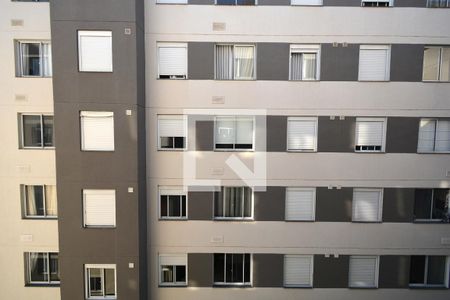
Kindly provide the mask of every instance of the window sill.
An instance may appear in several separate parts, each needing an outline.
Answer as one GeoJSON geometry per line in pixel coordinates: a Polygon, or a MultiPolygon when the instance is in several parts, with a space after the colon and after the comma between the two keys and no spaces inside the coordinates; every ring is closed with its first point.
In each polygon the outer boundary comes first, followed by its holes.
{"type": "Polygon", "coordinates": [[[312,219],[313,220],[283,220],[286,222],[299,222],[308,223],[312,223],[316,221],[312,219]]]}
{"type": "Polygon", "coordinates": [[[434,80],[422,80],[423,83],[450,83],[450,81],[446,81],[434,80]]]}
{"type": "Polygon", "coordinates": [[[355,220],[350,221],[353,223],[357,223],[372,224],[380,224],[384,222],[380,221],[365,221],[355,220]]]}
{"type": "Polygon", "coordinates": [[[88,226],[84,225],[83,228],[84,229],[116,229],[116,226],[88,226]]]}
{"type": "Polygon", "coordinates": [[[378,289],[378,287],[374,286],[362,287],[354,286],[350,286],[347,288],[352,289],[365,289],[363,290],[372,289],[378,289]]]}
{"type": "MultiPolygon", "coordinates": [[[[94,74],[111,74],[114,72],[112,71],[84,71],[78,70],[78,73],[82,73],[83,75],[83,73],[94,74]]],[[[104,298],[99,298],[102,299],[104,298]]],[[[105,298],[108,299],[110,298],[105,298]]]]}
{"type": "Polygon", "coordinates": [[[23,150],[55,150],[55,147],[53,146],[51,147],[21,147],[18,149],[23,150]]]}
{"type": "Polygon", "coordinates": [[[37,284],[30,283],[26,283],[25,286],[26,287],[60,287],[60,283],[51,283],[47,284],[43,283],[37,284]]]}
{"type": "Polygon", "coordinates": [[[253,149],[214,149],[214,152],[255,152],[255,150],[253,149]]]}
{"type": "Polygon", "coordinates": [[[359,151],[355,150],[354,153],[371,154],[369,153],[376,154],[384,154],[387,152],[383,151],[359,151]]]}
{"type": "Polygon", "coordinates": [[[416,224],[450,224],[450,223],[445,221],[441,219],[442,220],[438,220],[428,219],[430,220],[424,219],[420,219],[418,220],[414,220],[413,223],[416,224]]]}
{"type": "Polygon", "coordinates": [[[314,287],[311,285],[291,285],[293,286],[286,285],[288,286],[283,286],[283,288],[288,289],[311,289],[314,287]]]}
{"type": "Polygon", "coordinates": [[[166,149],[162,148],[158,148],[157,151],[166,152],[183,152],[187,151],[187,148],[170,148],[166,149]]]}
{"type": "Polygon", "coordinates": [[[287,149],[286,152],[291,153],[317,153],[317,149],[311,150],[299,150],[291,149],[287,149]]]}
{"type": "Polygon", "coordinates": [[[161,217],[160,216],[159,221],[188,221],[188,218],[186,217],[161,217]]]}
{"type": "Polygon", "coordinates": [[[58,220],[58,217],[47,217],[41,216],[43,217],[37,216],[25,216],[21,218],[24,220],[52,220],[50,221],[58,220]]]}
{"type": "Polygon", "coordinates": [[[233,221],[248,222],[252,222],[255,220],[252,218],[228,218],[222,217],[224,218],[219,217],[215,217],[214,216],[213,221],[233,221]]]}
{"type": "Polygon", "coordinates": [[[157,286],[160,288],[186,288],[188,286],[187,283],[179,284],[161,284],[161,283],[157,286]]]}
{"type": "Polygon", "coordinates": [[[253,286],[250,283],[246,284],[236,283],[213,283],[213,288],[250,288],[253,286]]]}
{"type": "Polygon", "coordinates": [[[436,151],[434,152],[417,152],[417,154],[450,154],[450,151],[436,151]]]}
{"type": "Polygon", "coordinates": [[[449,289],[444,285],[439,285],[434,286],[430,285],[418,285],[410,284],[409,287],[411,289],[426,289],[430,290],[431,289],[442,290],[449,289]]]}

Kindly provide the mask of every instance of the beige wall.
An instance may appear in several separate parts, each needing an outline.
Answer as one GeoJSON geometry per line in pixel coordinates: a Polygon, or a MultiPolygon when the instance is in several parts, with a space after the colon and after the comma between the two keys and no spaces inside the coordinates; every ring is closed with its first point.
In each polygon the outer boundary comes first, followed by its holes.
{"type": "Polygon", "coordinates": [[[48,3],[15,3],[5,0],[0,2],[0,92],[0,135],[2,139],[1,144],[0,167],[0,226],[3,230],[0,236],[0,267],[3,271],[0,287],[2,299],[23,299],[46,300],[60,299],[58,287],[24,287],[24,252],[33,251],[58,251],[58,243],[57,220],[22,220],[20,189],[20,184],[36,184],[55,185],[55,159],[54,150],[19,150],[18,121],[18,114],[26,112],[39,113],[53,113],[52,85],[51,78],[15,78],[14,39],[34,40],[50,40],[50,26],[49,7],[48,3]],[[23,20],[23,26],[11,26],[11,19],[18,20],[23,20]]]}

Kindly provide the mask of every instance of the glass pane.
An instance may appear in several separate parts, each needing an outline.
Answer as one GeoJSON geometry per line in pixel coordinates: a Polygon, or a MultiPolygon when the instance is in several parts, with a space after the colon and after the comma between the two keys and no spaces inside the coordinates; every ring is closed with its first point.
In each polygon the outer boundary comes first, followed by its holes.
{"type": "Polygon", "coordinates": [[[173,266],[169,266],[166,265],[162,266],[161,265],[162,278],[161,276],[162,283],[173,283],[173,266]]]}
{"type": "Polygon", "coordinates": [[[316,78],[316,65],[317,67],[316,54],[314,53],[304,53],[303,56],[303,75],[302,73],[303,80],[315,80],[316,78]]]}
{"type": "Polygon", "coordinates": [[[235,79],[253,79],[254,75],[254,47],[248,46],[234,46],[234,75],[235,79]]]}
{"type": "Polygon", "coordinates": [[[235,5],[235,1],[237,0],[216,0],[216,4],[219,5],[235,5]]]}
{"type": "Polygon", "coordinates": [[[92,269],[88,269],[89,275],[89,295],[92,296],[103,296],[102,279],[102,275],[103,269],[95,268],[90,268],[92,269]]]}
{"type": "Polygon", "coordinates": [[[44,206],[43,193],[44,191],[43,186],[26,186],[26,206],[27,216],[43,216],[45,215],[44,206]]]}
{"type": "Polygon", "coordinates": [[[255,5],[255,0],[237,0],[237,5],[255,5]]]}
{"type": "Polygon", "coordinates": [[[232,254],[232,271],[231,273],[232,281],[230,282],[241,283],[244,281],[243,271],[244,273],[244,262],[243,260],[244,258],[242,254],[232,254]]]}
{"type": "Polygon", "coordinates": [[[43,121],[44,129],[43,133],[44,139],[44,145],[45,147],[49,147],[54,146],[54,141],[53,122],[53,116],[43,116],[43,121]]]}
{"type": "Polygon", "coordinates": [[[22,74],[25,76],[41,76],[40,67],[41,69],[40,62],[40,43],[21,43],[22,66],[22,74]]]}
{"type": "Polygon", "coordinates": [[[235,142],[235,118],[233,117],[217,117],[216,122],[216,144],[233,145],[235,142]]]}
{"type": "Polygon", "coordinates": [[[60,281],[59,262],[59,257],[58,253],[50,253],[49,255],[50,259],[49,263],[50,267],[50,281],[54,282],[58,282],[60,281]]]}
{"type": "Polygon", "coordinates": [[[160,137],[160,147],[163,149],[170,148],[174,148],[174,141],[173,137],[160,137]]]}
{"type": "Polygon", "coordinates": [[[410,275],[410,284],[424,284],[425,276],[424,277],[425,267],[425,263],[426,257],[424,256],[411,256],[410,275]]]}
{"type": "Polygon", "coordinates": [[[231,254],[225,254],[226,258],[225,263],[225,281],[228,283],[233,282],[233,255],[231,254]]]}
{"type": "Polygon", "coordinates": [[[174,137],[174,148],[179,149],[184,149],[185,147],[185,138],[183,137],[174,137]]]}
{"type": "Polygon", "coordinates": [[[176,266],[176,282],[181,283],[186,282],[186,266],[176,266]]]}
{"type": "Polygon", "coordinates": [[[443,81],[450,81],[450,48],[443,48],[442,51],[441,73],[441,76],[440,80],[443,81]]]}
{"type": "Polygon", "coordinates": [[[250,283],[250,277],[251,269],[250,271],[251,263],[251,258],[250,254],[245,254],[244,257],[245,261],[244,270],[244,282],[246,283],[250,283]]]}
{"type": "Polygon", "coordinates": [[[445,283],[446,257],[444,256],[428,256],[428,267],[427,284],[442,285],[446,284],[445,283]]]}
{"type": "Polygon", "coordinates": [[[181,215],[182,217],[186,217],[186,197],[184,194],[182,197],[182,213],[181,215]]]}
{"type": "Polygon", "coordinates": [[[45,197],[46,215],[49,216],[57,216],[57,205],[56,190],[56,186],[45,186],[45,197]]]}
{"type": "Polygon", "coordinates": [[[31,282],[48,282],[47,258],[47,253],[30,253],[30,262],[29,260],[30,266],[30,278],[31,282]]]}
{"type": "Polygon", "coordinates": [[[249,117],[237,117],[236,120],[236,141],[235,141],[237,150],[238,149],[250,149],[252,148],[253,140],[253,118],[249,117]]]}
{"type": "Polygon", "coordinates": [[[241,217],[243,216],[242,211],[242,196],[243,188],[235,187],[232,188],[230,187],[226,188],[225,189],[225,200],[224,198],[225,204],[225,217],[241,217]]]}
{"type": "Polygon", "coordinates": [[[225,254],[214,254],[214,282],[224,282],[224,272],[225,254]]]}
{"type": "Polygon", "coordinates": [[[433,197],[434,197],[433,201],[432,216],[433,219],[442,219],[447,220],[448,218],[449,211],[448,202],[450,198],[450,190],[446,189],[435,189],[434,192],[433,197]]]}
{"type": "Polygon", "coordinates": [[[302,80],[302,54],[300,53],[291,53],[291,80],[302,80]]]}
{"type": "Polygon", "coordinates": [[[430,189],[416,189],[415,194],[415,204],[414,211],[415,219],[430,219],[431,217],[431,208],[432,194],[432,190],[430,189]]]}
{"type": "Polygon", "coordinates": [[[217,192],[214,193],[214,216],[217,217],[223,217],[223,198],[224,188],[222,188],[222,192],[221,193],[217,192]]]}
{"type": "MultiPolygon", "coordinates": [[[[215,78],[221,80],[228,80],[233,79],[233,45],[216,45],[215,68],[215,78]]],[[[234,5],[234,0],[224,0],[225,1],[233,2],[234,5]]]]}
{"type": "Polygon", "coordinates": [[[23,146],[28,147],[40,147],[42,146],[41,137],[41,117],[38,115],[23,115],[23,146]]]}
{"type": "Polygon", "coordinates": [[[247,187],[245,187],[244,190],[244,217],[251,217],[252,213],[251,209],[252,207],[252,192],[251,188],[247,187]]]}
{"type": "Polygon", "coordinates": [[[168,196],[162,195],[161,194],[160,205],[161,217],[167,217],[168,215],[167,206],[168,196]]]}
{"type": "Polygon", "coordinates": [[[169,198],[169,216],[174,217],[180,217],[181,213],[180,200],[180,196],[176,195],[170,195],[169,198]]]}
{"type": "Polygon", "coordinates": [[[46,43],[48,44],[42,44],[43,50],[43,76],[52,76],[52,63],[51,48],[51,44],[46,43]]]}
{"type": "Polygon", "coordinates": [[[439,66],[439,64],[440,48],[425,48],[424,54],[423,75],[423,80],[438,80],[439,66]]]}
{"type": "Polygon", "coordinates": [[[115,270],[113,269],[106,269],[104,270],[105,274],[105,296],[114,296],[115,294],[115,270]]]}

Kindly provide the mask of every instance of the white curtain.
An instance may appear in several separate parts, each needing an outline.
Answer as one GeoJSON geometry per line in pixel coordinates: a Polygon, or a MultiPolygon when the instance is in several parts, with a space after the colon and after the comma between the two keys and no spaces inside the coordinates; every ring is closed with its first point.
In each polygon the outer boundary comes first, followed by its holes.
{"type": "Polygon", "coordinates": [[[434,47],[430,47],[432,48],[425,48],[424,53],[423,74],[423,80],[438,80],[439,66],[440,48],[434,47]]]}
{"type": "Polygon", "coordinates": [[[291,80],[302,80],[302,54],[300,53],[291,53],[291,80]]]}
{"type": "Polygon", "coordinates": [[[441,75],[440,80],[443,81],[450,81],[450,48],[442,48],[442,52],[441,71],[441,75]]]}
{"type": "Polygon", "coordinates": [[[43,55],[43,76],[47,76],[48,77],[52,76],[52,61],[51,44],[47,43],[44,43],[42,47],[43,55]]]}
{"type": "Polygon", "coordinates": [[[216,59],[215,63],[216,67],[215,69],[216,73],[216,79],[223,80],[229,80],[233,79],[233,45],[216,45],[216,59]]]}
{"type": "Polygon", "coordinates": [[[234,144],[235,142],[235,118],[233,117],[217,117],[216,122],[216,144],[234,144]]]}
{"type": "Polygon", "coordinates": [[[435,151],[440,152],[445,152],[450,151],[450,121],[447,121],[439,120],[437,124],[436,132],[435,151]]]}
{"type": "Polygon", "coordinates": [[[253,79],[254,75],[254,46],[234,46],[234,75],[235,79],[253,79]]]}
{"type": "Polygon", "coordinates": [[[26,206],[27,216],[35,216],[37,215],[36,198],[35,200],[34,186],[27,186],[25,187],[26,199],[26,206]]]}
{"type": "Polygon", "coordinates": [[[316,78],[316,64],[317,66],[316,55],[318,54],[312,53],[304,53],[303,56],[303,62],[302,79],[305,80],[315,80],[316,78]]]}
{"type": "Polygon", "coordinates": [[[434,120],[421,120],[419,129],[418,146],[418,152],[430,152],[434,151],[435,143],[436,121],[434,120]]]}
{"type": "Polygon", "coordinates": [[[249,117],[237,117],[236,120],[236,144],[252,144],[253,142],[253,118],[249,117]]]}

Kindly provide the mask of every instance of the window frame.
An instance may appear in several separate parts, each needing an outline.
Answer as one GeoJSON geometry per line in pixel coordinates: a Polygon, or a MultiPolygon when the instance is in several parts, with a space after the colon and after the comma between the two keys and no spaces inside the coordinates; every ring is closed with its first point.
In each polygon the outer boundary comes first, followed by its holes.
{"type": "Polygon", "coordinates": [[[54,116],[54,115],[50,113],[30,113],[26,112],[28,113],[20,113],[20,149],[55,149],[54,127],[54,123],[53,124],[53,146],[45,146],[44,137],[44,117],[52,117],[54,122],[54,116]],[[40,116],[41,136],[41,142],[42,146],[25,146],[24,129],[25,129],[24,124],[24,116],[40,116]]]}
{"type": "Polygon", "coordinates": [[[448,6],[441,6],[435,7],[431,6],[431,0],[427,0],[427,2],[426,7],[429,8],[450,8],[450,0],[446,0],[447,4],[446,5],[448,6]]]}
{"type": "MultiPolygon", "coordinates": [[[[156,43],[156,50],[157,48],[156,54],[157,70],[157,74],[156,79],[159,80],[188,80],[189,78],[188,73],[189,75],[188,63],[189,51],[187,42],[169,42],[159,41],[157,42],[156,43]],[[185,78],[160,78],[160,54],[159,52],[160,48],[184,48],[186,51],[185,63],[186,71],[185,78]],[[166,47],[161,47],[161,46],[165,46],[166,47]]],[[[172,76],[174,75],[169,75],[172,76]]]]}
{"type": "MultiPolygon", "coordinates": [[[[46,196],[47,186],[49,186],[50,185],[40,184],[22,184],[20,188],[21,188],[22,199],[23,209],[23,219],[58,219],[58,211],[55,216],[51,215],[47,215],[46,204],[47,194],[46,196]],[[28,194],[27,187],[30,186],[41,186],[43,189],[43,206],[44,214],[43,216],[37,215],[28,215],[27,210],[28,212],[27,199],[28,194]]],[[[50,186],[55,186],[56,189],[56,185],[52,185],[50,186]]]]}
{"type": "Polygon", "coordinates": [[[257,49],[256,44],[238,43],[215,43],[214,48],[214,80],[217,81],[253,81],[257,80],[257,49]],[[236,79],[235,74],[235,48],[237,47],[253,47],[253,77],[251,78],[240,78],[236,79]],[[217,56],[217,46],[233,46],[232,69],[233,78],[231,79],[218,79],[216,75],[217,73],[217,66],[216,62],[217,56]]]}
{"type": "Polygon", "coordinates": [[[56,281],[52,281],[51,279],[50,264],[50,255],[53,254],[58,254],[58,271],[59,269],[59,253],[50,251],[45,252],[34,252],[28,251],[30,252],[25,252],[26,265],[25,268],[26,286],[59,286],[61,281],[61,280],[56,281]],[[40,254],[38,253],[45,254],[46,270],[46,272],[48,277],[48,281],[32,281],[31,276],[31,253],[40,254]]]}
{"type": "Polygon", "coordinates": [[[214,147],[214,151],[221,152],[254,152],[255,150],[256,128],[256,120],[255,116],[245,115],[217,115],[215,116],[214,117],[214,141],[213,139],[214,147]],[[236,147],[236,134],[235,136],[235,140],[233,144],[233,148],[218,148],[216,147],[217,137],[216,135],[217,131],[217,119],[220,118],[233,118],[234,120],[234,129],[236,133],[237,131],[237,119],[243,117],[253,118],[252,119],[253,124],[252,143],[252,148],[247,149],[237,148],[236,147]]]}
{"type": "Polygon", "coordinates": [[[221,195],[220,199],[223,213],[222,216],[215,216],[216,205],[216,201],[214,201],[213,208],[213,220],[218,221],[253,221],[254,219],[254,190],[252,187],[246,186],[222,186],[221,191],[219,195],[221,195]],[[243,196],[243,200],[244,199],[245,193],[245,188],[249,188],[251,190],[250,205],[250,217],[245,217],[245,201],[242,201],[241,207],[242,211],[242,217],[228,217],[224,216],[225,212],[225,194],[226,196],[225,190],[230,188],[243,188],[242,192],[243,196]]]}
{"type": "Polygon", "coordinates": [[[312,288],[314,285],[314,255],[306,255],[300,254],[302,255],[292,254],[285,254],[283,260],[283,287],[288,288],[312,288]],[[309,258],[310,260],[310,267],[311,265],[310,272],[310,283],[306,285],[302,284],[286,284],[287,257],[290,257],[288,256],[294,257],[298,257],[309,258]]]}
{"type": "Polygon", "coordinates": [[[361,0],[361,7],[394,7],[394,0],[385,0],[387,1],[380,0],[376,1],[378,0],[371,0],[373,1],[367,0],[361,0]],[[365,6],[364,3],[366,2],[379,2],[377,3],[383,2],[383,3],[387,2],[388,4],[388,6],[365,6]]]}
{"type": "Polygon", "coordinates": [[[323,6],[323,0],[318,0],[322,3],[320,4],[295,4],[291,3],[294,1],[292,0],[290,0],[290,5],[293,6],[303,6],[310,7],[323,6]]]}
{"type": "Polygon", "coordinates": [[[180,287],[187,287],[189,282],[188,275],[188,255],[186,254],[170,253],[172,254],[159,254],[158,257],[158,264],[159,282],[159,286],[162,287],[169,287],[173,286],[180,287]],[[162,260],[160,259],[165,256],[184,256],[185,258],[185,282],[177,282],[176,279],[176,266],[182,266],[180,265],[162,265],[161,261],[162,260]],[[174,277],[174,282],[163,282],[162,279],[162,273],[163,275],[162,268],[164,266],[172,266],[174,271],[173,279],[174,277]]]}
{"type": "Polygon", "coordinates": [[[229,286],[248,287],[252,287],[253,283],[253,254],[251,253],[229,253],[223,252],[221,253],[214,253],[213,256],[213,286],[229,286]],[[243,282],[227,282],[226,279],[227,274],[226,261],[226,257],[228,254],[235,255],[242,255],[243,259],[242,268],[243,282]],[[224,281],[222,282],[216,282],[214,276],[214,267],[215,263],[214,259],[216,254],[223,254],[224,256],[224,281]],[[249,256],[250,261],[249,272],[250,272],[249,276],[250,282],[245,282],[245,255],[248,254],[249,256]]]}
{"type": "Polygon", "coordinates": [[[391,80],[390,75],[391,71],[392,49],[392,45],[390,44],[361,44],[359,47],[358,71],[358,77],[357,81],[360,82],[364,83],[371,82],[390,82],[391,80]],[[386,61],[387,67],[385,71],[385,79],[380,80],[374,79],[361,79],[361,51],[365,51],[363,50],[386,50],[387,52],[386,61]]]}
{"type": "MultiPolygon", "coordinates": [[[[441,121],[450,122],[450,117],[449,119],[445,118],[420,118],[419,125],[419,130],[418,134],[420,134],[420,123],[423,121],[430,121],[434,122],[435,126],[434,132],[433,149],[436,149],[436,138],[438,125],[439,121],[441,121]]],[[[446,151],[435,151],[437,150],[429,151],[419,151],[419,141],[418,139],[417,149],[417,153],[420,154],[446,154],[450,153],[450,149],[446,151]]]]}
{"type": "Polygon", "coordinates": [[[375,289],[379,288],[380,259],[380,255],[351,255],[349,259],[349,265],[348,284],[348,288],[353,289],[375,289]],[[376,259],[376,263],[374,277],[375,275],[374,285],[372,286],[357,286],[351,285],[350,279],[351,271],[351,262],[352,258],[359,259],[357,258],[376,259]]]}
{"type": "Polygon", "coordinates": [[[318,148],[318,117],[312,117],[292,116],[288,116],[287,118],[287,122],[286,143],[286,151],[289,152],[295,153],[297,152],[316,153],[318,148]],[[307,149],[289,149],[289,122],[292,121],[314,121],[315,129],[315,134],[314,149],[311,150],[307,149]]]}
{"type": "Polygon", "coordinates": [[[162,0],[156,0],[155,2],[158,6],[158,4],[162,4],[165,5],[163,4],[176,5],[184,5],[188,4],[188,0],[183,0],[183,2],[170,2],[170,0],[169,1],[165,0],[166,1],[162,0]]]}
{"type": "MultiPolygon", "coordinates": [[[[188,191],[183,188],[185,187],[181,186],[158,186],[158,212],[159,220],[188,220],[188,191]],[[165,195],[161,192],[164,190],[171,190],[178,191],[183,190],[183,194],[179,194],[180,200],[179,198],[180,204],[180,214],[182,214],[182,196],[185,196],[185,203],[186,215],[177,217],[173,216],[162,216],[161,201],[161,196],[165,195]]],[[[167,212],[169,212],[169,201],[167,201],[167,212]]]]}
{"type": "Polygon", "coordinates": [[[354,153],[385,153],[386,149],[386,142],[387,126],[388,118],[386,117],[357,117],[355,121],[355,142],[354,153]],[[383,122],[382,142],[381,149],[382,150],[356,150],[356,146],[365,146],[363,145],[357,145],[357,141],[358,136],[357,133],[356,128],[358,121],[363,122],[383,122]]]}
{"type": "MultiPolygon", "coordinates": [[[[313,82],[320,81],[321,53],[321,44],[290,44],[289,55],[289,81],[296,82],[313,82]],[[296,80],[292,79],[292,53],[301,53],[302,55],[306,53],[309,54],[316,54],[316,74],[315,79],[304,79],[296,80]],[[294,50],[297,49],[297,51],[294,50]]],[[[293,5],[296,6],[317,6],[315,5],[293,5]]],[[[303,73],[303,64],[301,72],[303,73]]]]}
{"type": "MultiPolygon", "coordinates": [[[[77,69],[78,73],[113,73],[114,71],[114,62],[113,39],[113,34],[112,30],[90,30],[81,29],[77,30],[77,60],[78,58],[77,65],[77,69]],[[105,37],[110,37],[111,39],[111,69],[105,70],[82,70],[82,59],[81,38],[84,32],[85,33],[88,32],[91,34],[89,36],[105,37]]],[[[88,35],[86,34],[85,34],[86,37],[88,35]]]]}
{"type": "Polygon", "coordinates": [[[116,264],[86,264],[84,265],[85,287],[85,298],[88,299],[117,299],[117,273],[116,264]],[[103,293],[105,293],[105,286],[104,282],[105,272],[106,269],[113,269],[114,271],[114,277],[115,281],[114,286],[115,295],[113,296],[90,296],[90,274],[89,270],[92,269],[102,269],[101,278],[103,293]]]}
{"type": "Polygon", "coordinates": [[[383,219],[383,208],[384,192],[384,188],[354,188],[353,190],[352,203],[352,223],[382,223],[383,219]],[[379,194],[378,203],[378,207],[377,220],[374,221],[360,220],[355,219],[354,213],[355,197],[354,198],[355,192],[376,192],[379,194]]]}
{"type": "Polygon", "coordinates": [[[255,3],[250,5],[241,4],[237,4],[237,1],[239,0],[232,0],[236,3],[232,4],[219,4],[218,5],[217,0],[214,0],[214,5],[221,6],[257,6],[258,4],[258,0],[254,0],[255,3]]]}
{"type": "MultiPolygon", "coordinates": [[[[430,218],[428,219],[418,218],[414,218],[414,222],[421,223],[442,223],[443,221],[443,219],[433,219],[432,216],[433,216],[435,197],[434,199],[435,190],[441,188],[422,188],[425,190],[431,190],[431,194],[430,205],[431,209],[430,210],[430,218]]],[[[449,194],[450,192],[450,188],[442,188],[442,189],[447,190],[449,190],[449,194]]],[[[414,207],[417,200],[415,198],[414,200],[414,207]]]]}
{"type": "Polygon", "coordinates": [[[115,152],[116,148],[116,144],[115,117],[113,111],[94,111],[82,110],[79,112],[80,132],[80,152],[115,152]],[[86,142],[84,138],[86,128],[84,124],[84,118],[112,118],[112,149],[104,149],[106,148],[99,149],[95,149],[92,147],[86,147],[86,142]],[[97,116],[88,116],[88,114],[97,114],[97,116]],[[99,116],[102,115],[104,116],[99,116]]]}
{"type": "MultiPolygon", "coordinates": [[[[428,278],[428,265],[429,257],[435,255],[417,255],[420,256],[424,256],[425,258],[425,264],[423,272],[424,278],[424,282],[423,284],[419,283],[412,283],[408,282],[409,288],[444,288],[448,289],[449,288],[450,266],[450,256],[442,255],[443,256],[447,257],[446,258],[445,265],[444,284],[428,284],[426,283],[428,278]]],[[[411,275],[408,280],[411,281],[411,275]]],[[[441,256],[441,255],[437,255],[437,256],[441,256]]]]}
{"type": "Polygon", "coordinates": [[[316,220],[316,209],[317,193],[317,189],[314,187],[302,187],[288,186],[287,188],[286,186],[285,197],[285,208],[284,221],[289,222],[315,222],[316,220]],[[312,210],[311,215],[312,213],[312,218],[310,219],[289,219],[287,218],[288,206],[287,208],[288,192],[290,190],[294,190],[311,191],[313,192],[312,205],[312,210]]]}
{"type": "MultiPolygon", "coordinates": [[[[160,151],[187,151],[188,149],[188,138],[189,132],[188,121],[188,117],[187,115],[167,114],[158,114],[157,117],[157,150],[160,151]],[[174,119],[182,119],[185,134],[184,139],[184,147],[182,148],[163,148],[162,149],[161,144],[160,125],[160,117],[164,119],[170,117],[174,119]]],[[[176,138],[174,137],[169,137],[172,138],[176,138]]]]}
{"type": "Polygon", "coordinates": [[[83,209],[82,215],[83,229],[115,229],[117,226],[117,190],[113,189],[91,189],[87,188],[89,189],[82,189],[82,211],[83,209]],[[88,191],[93,191],[95,195],[95,193],[100,191],[104,192],[109,191],[114,191],[114,224],[112,225],[90,225],[86,224],[87,217],[86,204],[86,195],[90,194],[89,193],[85,193],[88,191]]]}
{"type": "MultiPolygon", "coordinates": [[[[45,75],[44,76],[43,67],[44,60],[43,47],[44,44],[49,44],[51,48],[51,40],[33,40],[19,39],[15,41],[16,43],[17,55],[16,66],[19,68],[16,71],[16,77],[21,78],[53,78],[53,70],[51,70],[52,75],[49,76],[45,75]],[[23,68],[23,58],[24,60],[21,44],[39,44],[39,63],[40,61],[39,75],[24,75],[23,68]]],[[[35,2],[37,1],[18,1],[16,2],[35,2]]],[[[52,58],[53,53],[49,59],[53,59],[52,58]]],[[[48,2],[50,1],[45,1],[48,2]]]]}
{"type": "MultiPolygon", "coordinates": [[[[424,50],[425,54],[425,50],[430,48],[433,49],[439,49],[439,54],[437,62],[438,67],[437,78],[439,79],[432,80],[428,80],[424,79],[424,74],[422,71],[422,82],[439,83],[449,83],[450,81],[450,77],[449,75],[449,80],[442,80],[442,66],[443,60],[442,62],[443,54],[443,50],[448,48],[450,52],[450,46],[446,46],[432,45],[431,46],[425,45],[424,50]]],[[[425,68],[424,69],[425,62],[425,57],[424,55],[423,63],[422,67],[424,72],[425,68]]],[[[445,8],[450,8],[450,6],[447,7],[442,7],[445,8]]],[[[449,5],[450,5],[450,0],[448,0],[449,2],[448,6],[449,5]]]]}

